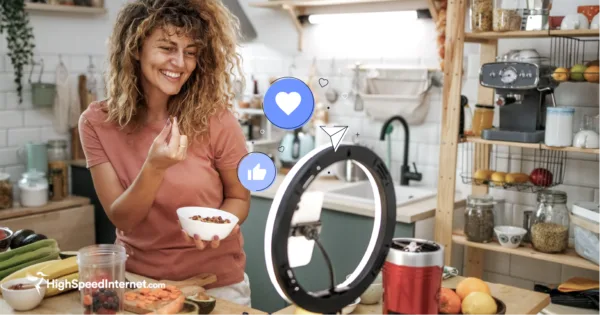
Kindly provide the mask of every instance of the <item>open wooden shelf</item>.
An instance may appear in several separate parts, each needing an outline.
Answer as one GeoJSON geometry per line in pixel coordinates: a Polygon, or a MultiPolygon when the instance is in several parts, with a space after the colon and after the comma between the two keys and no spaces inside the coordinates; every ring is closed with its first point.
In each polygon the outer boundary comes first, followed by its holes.
{"type": "Polygon", "coordinates": [[[455,232],[452,237],[453,241],[458,244],[471,247],[479,248],[485,250],[498,252],[521,256],[566,265],[582,268],[595,271],[600,271],[600,267],[597,265],[579,256],[574,249],[568,248],[565,253],[559,254],[548,254],[537,251],[527,245],[523,245],[515,249],[503,247],[498,243],[494,242],[490,243],[480,243],[467,241],[465,236],[455,232]]]}
{"type": "Polygon", "coordinates": [[[350,5],[367,4],[384,3],[397,2],[402,0],[297,0],[280,0],[276,1],[268,1],[254,2],[249,5],[253,7],[270,8],[281,8],[284,6],[289,6],[301,9],[301,8],[318,7],[331,6],[350,5]]]}
{"type": "Polygon", "coordinates": [[[600,36],[600,31],[597,29],[581,29],[577,30],[554,30],[532,31],[521,31],[497,32],[465,33],[465,42],[477,42],[501,39],[512,39],[535,38],[544,38],[552,36],[581,37],[596,37],[600,36]]]}
{"type": "Polygon", "coordinates": [[[45,12],[66,13],[86,15],[99,15],[106,14],[107,10],[105,8],[89,7],[78,6],[70,5],[54,5],[39,3],[25,3],[25,10],[32,12],[45,12]]]}
{"type": "Polygon", "coordinates": [[[483,144],[496,145],[502,145],[507,146],[527,148],[534,149],[543,149],[548,150],[561,151],[581,153],[596,154],[600,154],[600,149],[589,149],[573,147],[549,147],[544,144],[540,143],[528,143],[514,142],[491,140],[486,140],[479,137],[466,137],[463,142],[479,143],[483,144]]]}

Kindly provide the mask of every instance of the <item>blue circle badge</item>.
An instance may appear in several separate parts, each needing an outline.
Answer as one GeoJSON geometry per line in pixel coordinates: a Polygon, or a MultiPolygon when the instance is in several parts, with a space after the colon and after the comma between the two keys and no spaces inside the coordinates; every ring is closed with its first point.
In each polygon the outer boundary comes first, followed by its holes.
{"type": "Polygon", "coordinates": [[[276,126],[282,129],[292,130],[301,127],[309,121],[314,111],[315,104],[314,97],[311,90],[303,81],[293,77],[285,77],[277,80],[270,86],[265,95],[263,103],[263,108],[265,115],[270,122],[276,126]]]}
{"type": "Polygon", "coordinates": [[[276,168],[274,163],[269,156],[260,152],[251,152],[244,157],[240,162],[238,166],[238,178],[244,187],[251,191],[261,191],[266,189],[272,185],[276,176],[276,168]]]}

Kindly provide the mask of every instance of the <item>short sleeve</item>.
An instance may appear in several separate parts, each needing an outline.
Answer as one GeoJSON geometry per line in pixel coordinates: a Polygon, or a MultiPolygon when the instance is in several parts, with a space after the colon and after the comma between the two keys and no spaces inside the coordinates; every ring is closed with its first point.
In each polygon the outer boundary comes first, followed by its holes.
{"type": "Polygon", "coordinates": [[[211,120],[210,125],[210,130],[211,146],[213,151],[213,155],[216,168],[221,170],[236,169],[240,161],[248,152],[246,145],[246,140],[241,127],[233,113],[228,110],[214,116],[211,120]]]}
{"type": "Polygon", "coordinates": [[[80,139],[84,153],[86,158],[87,168],[90,168],[96,165],[109,161],[108,158],[100,141],[93,125],[85,116],[85,111],[84,114],[80,115],[78,126],[79,133],[80,139]]]}

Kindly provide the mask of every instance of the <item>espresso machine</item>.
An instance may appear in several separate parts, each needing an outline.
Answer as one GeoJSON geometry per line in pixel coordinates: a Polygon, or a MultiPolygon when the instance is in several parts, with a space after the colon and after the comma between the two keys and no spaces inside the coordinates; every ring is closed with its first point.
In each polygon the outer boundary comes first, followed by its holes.
{"type": "Polygon", "coordinates": [[[504,61],[483,64],[480,71],[480,82],[482,86],[495,89],[495,105],[499,107],[499,127],[483,130],[481,138],[488,140],[534,143],[538,143],[544,141],[545,119],[546,107],[550,104],[555,107],[554,89],[558,84],[551,79],[553,71],[552,67],[529,62],[504,61]]]}

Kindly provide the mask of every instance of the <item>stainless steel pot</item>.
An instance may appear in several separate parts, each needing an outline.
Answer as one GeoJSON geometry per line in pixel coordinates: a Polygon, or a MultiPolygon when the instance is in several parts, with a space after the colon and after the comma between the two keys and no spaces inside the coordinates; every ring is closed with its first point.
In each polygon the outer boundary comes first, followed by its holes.
{"type": "Polygon", "coordinates": [[[352,160],[347,160],[340,162],[336,163],[335,176],[340,180],[348,182],[355,182],[365,180],[367,180],[367,176],[358,165],[357,163],[352,160]]]}

